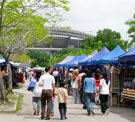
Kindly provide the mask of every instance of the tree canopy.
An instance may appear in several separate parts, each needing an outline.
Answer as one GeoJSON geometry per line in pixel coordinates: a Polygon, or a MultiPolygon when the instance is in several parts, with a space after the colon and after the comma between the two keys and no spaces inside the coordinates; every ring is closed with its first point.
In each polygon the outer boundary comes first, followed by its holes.
{"type": "Polygon", "coordinates": [[[31,67],[36,67],[34,66],[38,65],[42,67],[45,67],[49,65],[49,63],[50,55],[48,54],[44,51],[38,51],[30,50],[32,51],[27,51],[27,55],[32,59],[33,59],[32,64],[31,62],[31,67]]]}
{"type": "Polygon", "coordinates": [[[49,37],[50,37],[51,33],[45,26],[55,26],[57,22],[62,20],[63,19],[62,15],[64,11],[69,11],[69,7],[66,5],[70,2],[67,0],[1,0],[0,3],[0,51],[5,59],[7,63],[7,72],[9,79],[9,91],[12,92],[12,74],[9,62],[10,59],[13,60],[14,55],[27,47],[29,47],[41,42],[45,41],[47,42],[51,41],[49,37]]]}
{"type": "Polygon", "coordinates": [[[69,9],[66,5],[70,2],[67,0],[11,0],[2,0],[0,3],[0,48],[0,52],[2,52],[4,57],[7,61],[17,52],[24,49],[29,46],[32,46],[37,43],[44,41],[48,41],[49,39],[47,35],[51,33],[46,29],[45,30],[45,25],[53,26],[57,23],[55,22],[62,20],[62,12],[64,11],[68,11],[69,9]]]}
{"type": "Polygon", "coordinates": [[[127,25],[129,25],[129,28],[127,32],[128,32],[129,36],[130,38],[131,36],[131,42],[135,42],[135,15],[134,13],[133,17],[134,18],[127,21],[126,22],[127,25]]]}

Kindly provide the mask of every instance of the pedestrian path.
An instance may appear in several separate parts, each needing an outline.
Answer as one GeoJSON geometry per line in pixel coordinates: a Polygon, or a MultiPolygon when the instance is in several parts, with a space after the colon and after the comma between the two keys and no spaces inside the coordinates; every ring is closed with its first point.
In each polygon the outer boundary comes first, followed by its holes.
{"type": "Polygon", "coordinates": [[[66,120],[60,120],[59,117],[60,119],[58,108],[57,98],[56,96],[55,102],[55,106],[54,110],[55,112],[53,118],[52,116],[50,120],[41,120],[40,117],[41,116],[35,116],[33,115],[32,98],[32,93],[27,91],[26,89],[27,89],[29,82],[27,81],[24,85],[22,89],[18,89],[14,90],[14,92],[18,92],[23,94],[24,95],[23,99],[23,103],[22,110],[21,109],[18,113],[12,114],[0,114],[0,122],[35,122],[42,121],[55,122],[59,121],[72,122],[108,122],[116,122],[120,121],[125,122],[135,122],[135,116],[134,118],[135,113],[135,109],[131,109],[121,108],[120,109],[116,108],[112,108],[112,112],[107,116],[102,116],[100,112],[100,108],[99,106],[95,106],[95,110],[93,111],[97,114],[96,115],[88,116],[86,110],[82,109],[82,105],[80,104],[74,104],[74,102],[72,96],[69,96],[68,99],[67,115],[68,119],[66,120]]]}

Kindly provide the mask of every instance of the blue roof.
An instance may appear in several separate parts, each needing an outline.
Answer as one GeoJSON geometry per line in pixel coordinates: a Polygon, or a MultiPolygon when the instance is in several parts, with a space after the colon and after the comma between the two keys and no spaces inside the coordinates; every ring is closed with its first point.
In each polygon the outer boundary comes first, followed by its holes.
{"type": "Polygon", "coordinates": [[[76,61],[74,61],[73,65],[76,66],[78,66],[78,63],[87,57],[85,54],[83,54],[77,58],[76,61]]]}
{"type": "Polygon", "coordinates": [[[76,59],[76,63],[77,62],[81,61],[87,57],[85,54],[82,54],[82,55],[77,58],[79,59],[76,59]]]}
{"type": "Polygon", "coordinates": [[[128,52],[121,56],[120,56],[118,61],[121,62],[131,61],[135,61],[135,47],[133,47],[133,48],[128,51],[128,52]]]}
{"type": "Polygon", "coordinates": [[[97,60],[97,59],[93,62],[98,63],[108,63],[108,61],[112,59],[117,58],[122,55],[126,53],[125,52],[118,44],[110,53],[97,60]]]}
{"type": "Polygon", "coordinates": [[[108,63],[111,64],[118,64],[118,58],[119,57],[108,60],[108,63]]]}
{"type": "Polygon", "coordinates": [[[0,60],[3,59],[5,59],[1,56],[0,55],[0,60]]]}
{"type": "Polygon", "coordinates": [[[86,58],[87,56],[84,54],[80,55],[82,56],[78,56],[78,55],[74,57],[74,59],[69,62],[63,65],[66,67],[73,67],[75,64],[78,65],[78,62],[86,58]]]}
{"type": "Polygon", "coordinates": [[[103,57],[108,54],[109,54],[110,51],[105,47],[97,54],[97,55],[91,58],[91,59],[86,62],[87,66],[88,65],[92,64],[92,61],[101,59],[103,57]]]}
{"type": "Polygon", "coordinates": [[[5,59],[1,56],[0,57],[0,65],[5,65],[6,63],[5,59]]]}
{"type": "Polygon", "coordinates": [[[76,62],[79,57],[77,54],[72,60],[62,65],[65,67],[69,67],[73,66],[73,62],[74,64],[75,60],[76,62]]]}
{"type": "Polygon", "coordinates": [[[55,65],[56,66],[62,66],[66,63],[71,61],[74,57],[75,56],[68,56],[60,62],[55,65]]]}
{"type": "Polygon", "coordinates": [[[92,54],[83,59],[84,60],[79,61],[79,65],[85,65],[87,61],[99,53],[98,52],[96,49],[92,54]]]}

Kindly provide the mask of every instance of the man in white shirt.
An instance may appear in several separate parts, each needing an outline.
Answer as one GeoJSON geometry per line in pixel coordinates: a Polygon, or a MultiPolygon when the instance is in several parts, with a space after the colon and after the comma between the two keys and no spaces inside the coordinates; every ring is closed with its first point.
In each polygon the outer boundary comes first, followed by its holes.
{"type": "Polygon", "coordinates": [[[42,110],[41,119],[44,119],[45,118],[45,114],[46,102],[47,104],[46,119],[47,120],[51,119],[50,118],[51,108],[52,101],[52,97],[55,93],[55,81],[54,76],[50,75],[52,71],[50,67],[48,67],[45,69],[46,73],[45,74],[41,76],[39,81],[39,83],[40,81],[39,86],[42,86],[43,91],[42,89],[41,102],[41,106],[42,110]]]}

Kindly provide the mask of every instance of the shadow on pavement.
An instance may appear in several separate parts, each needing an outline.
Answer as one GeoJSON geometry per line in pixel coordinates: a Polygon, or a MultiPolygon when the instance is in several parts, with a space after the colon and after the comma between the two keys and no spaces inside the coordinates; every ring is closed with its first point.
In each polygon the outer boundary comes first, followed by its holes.
{"type": "Polygon", "coordinates": [[[135,122],[135,108],[131,108],[127,107],[129,108],[125,107],[111,107],[111,112],[114,114],[120,115],[122,117],[132,122],[135,122]]]}

